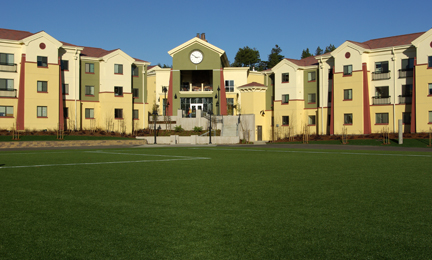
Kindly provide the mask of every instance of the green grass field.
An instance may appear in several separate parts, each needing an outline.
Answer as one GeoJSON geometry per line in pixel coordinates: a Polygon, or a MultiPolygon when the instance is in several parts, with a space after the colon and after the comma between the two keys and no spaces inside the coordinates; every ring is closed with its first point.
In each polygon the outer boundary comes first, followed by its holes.
{"type": "Polygon", "coordinates": [[[0,259],[431,259],[432,243],[432,153],[303,150],[274,149],[256,146],[243,148],[219,147],[137,148],[125,149],[16,151],[0,152],[0,259]]]}

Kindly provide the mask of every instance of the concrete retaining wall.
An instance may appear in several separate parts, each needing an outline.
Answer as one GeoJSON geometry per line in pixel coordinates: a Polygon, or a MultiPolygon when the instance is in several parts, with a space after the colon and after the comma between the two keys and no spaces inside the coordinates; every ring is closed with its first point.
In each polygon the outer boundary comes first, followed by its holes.
{"type": "MultiPolygon", "coordinates": [[[[209,136],[199,136],[195,135],[189,136],[183,136],[173,135],[171,136],[160,136],[156,138],[157,144],[168,144],[172,145],[181,144],[209,144],[209,136]]],[[[234,137],[212,136],[211,138],[212,144],[238,144],[240,140],[238,136],[234,137]]],[[[140,136],[136,139],[144,139],[150,144],[154,144],[154,136],[140,136]]]]}
{"type": "Polygon", "coordinates": [[[20,141],[0,142],[0,149],[9,148],[28,148],[51,147],[72,147],[89,146],[87,147],[96,146],[122,146],[129,145],[134,146],[143,145],[147,144],[147,140],[143,139],[128,139],[124,140],[93,140],[71,141],[20,141]]]}

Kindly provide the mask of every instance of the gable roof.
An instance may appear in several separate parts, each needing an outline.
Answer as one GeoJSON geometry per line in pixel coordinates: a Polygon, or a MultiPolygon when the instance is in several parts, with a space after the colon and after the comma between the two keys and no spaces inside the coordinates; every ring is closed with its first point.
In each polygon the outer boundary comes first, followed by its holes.
{"type": "Polygon", "coordinates": [[[26,31],[11,30],[9,29],[4,29],[0,28],[0,39],[15,40],[20,40],[28,37],[32,35],[34,34],[26,31]]]}
{"type": "Polygon", "coordinates": [[[388,37],[383,38],[373,39],[363,42],[348,41],[361,47],[365,49],[376,49],[390,47],[403,45],[407,45],[411,44],[414,40],[426,32],[421,32],[419,33],[415,33],[403,35],[388,37]]]}
{"type": "Polygon", "coordinates": [[[318,65],[318,61],[315,58],[315,56],[309,56],[311,57],[304,58],[300,60],[294,59],[284,58],[287,60],[293,63],[298,66],[307,66],[318,65]]]}
{"type": "Polygon", "coordinates": [[[84,48],[81,53],[82,56],[84,56],[98,58],[102,57],[106,55],[119,49],[110,50],[110,51],[102,49],[103,48],[88,47],[84,47],[84,48]]]}
{"type": "Polygon", "coordinates": [[[268,87],[260,83],[254,82],[252,82],[238,87],[238,88],[251,87],[266,87],[266,88],[268,87]]]}

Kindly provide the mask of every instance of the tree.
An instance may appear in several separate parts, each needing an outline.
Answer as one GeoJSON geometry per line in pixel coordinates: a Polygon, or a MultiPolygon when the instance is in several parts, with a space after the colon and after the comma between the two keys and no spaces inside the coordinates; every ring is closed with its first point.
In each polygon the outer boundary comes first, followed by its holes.
{"type": "Polygon", "coordinates": [[[239,50],[236,55],[234,62],[230,65],[233,67],[250,67],[252,70],[252,67],[257,66],[260,62],[260,56],[259,51],[254,48],[252,49],[247,46],[243,48],[239,48],[239,50]]]}
{"type": "Polygon", "coordinates": [[[302,59],[312,56],[312,55],[309,50],[308,47],[305,51],[304,49],[301,56],[301,60],[302,59]]]}
{"type": "Polygon", "coordinates": [[[318,46],[315,52],[315,56],[317,56],[323,54],[323,50],[318,46]]]}
{"type": "Polygon", "coordinates": [[[337,48],[333,45],[331,44],[325,48],[325,52],[323,53],[327,53],[331,52],[337,48]]]}
{"type": "Polygon", "coordinates": [[[279,54],[282,52],[281,48],[277,45],[276,44],[274,48],[272,48],[271,53],[268,57],[267,68],[272,68],[280,62],[284,57],[284,56],[279,54]]]}
{"type": "Polygon", "coordinates": [[[164,64],[162,66],[159,62],[157,65],[158,66],[161,68],[172,68],[172,66],[170,65],[164,64]]]}

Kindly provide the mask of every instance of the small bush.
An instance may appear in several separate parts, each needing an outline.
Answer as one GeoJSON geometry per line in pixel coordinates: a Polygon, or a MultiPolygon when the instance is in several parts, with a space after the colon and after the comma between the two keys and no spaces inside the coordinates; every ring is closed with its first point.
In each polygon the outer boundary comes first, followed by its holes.
{"type": "Polygon", "coordinates": [[[200,132],[204,129],[201,127],[200,127],[195,126],[193,130],[195,132],[200,132]]]}
{"type": "Polygon", "coordinates": [[[177,132],[181,132],[185,130],[181,127],[181,126],[180,124],[179,126],[175,126],[174,131],[177,132]]]}

